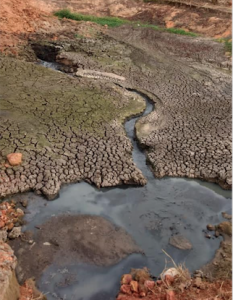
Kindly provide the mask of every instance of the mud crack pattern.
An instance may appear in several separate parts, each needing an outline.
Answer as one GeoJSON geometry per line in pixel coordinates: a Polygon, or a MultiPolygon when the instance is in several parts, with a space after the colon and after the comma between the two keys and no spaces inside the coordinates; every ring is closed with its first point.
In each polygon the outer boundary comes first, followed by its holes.
{"type": "Polygon", "coordinates": [[[98,187],[116,186],[123,183],[144,185],[146,181],[140,170],[136,167],[131,158],[132,148],[130,141],[126,136],[122,124],[125,118],[143,111],[145,107],[145,101],[134,93],[129,92],[111,83],[89,81],[88,85],[80,80],[71,78],[66,75],[31,64],[11,59],[1,58],[1,97],[0,112],[1,116],[0,133],[1,166],[0,173],[0,195],[5,196],[11,193],[23,192],[31,189],[44,194],[50,199],[56,196],[62,183],[76,182],[82,180],[93,183],[98,187]],[[5,167],[4,161],[7,154],[15,151],[23,153],[23,165],[16,167],[5,167]]]}

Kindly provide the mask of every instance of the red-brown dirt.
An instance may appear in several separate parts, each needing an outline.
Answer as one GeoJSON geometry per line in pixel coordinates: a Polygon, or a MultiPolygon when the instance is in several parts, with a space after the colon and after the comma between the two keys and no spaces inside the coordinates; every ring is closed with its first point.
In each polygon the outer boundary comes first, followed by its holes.
{"type": "Polygon", "coordinates": [[[56,18],[51,14],[54,10],[67,7],[74,11],[87,14],[104,15],[117,16],[133,20],[138,20],[149,23],[148,22],[169,28],[172,27],[182,28],[188,31],[193,31],[207,36],[216,37],[227,37],[231,36],[231,9],[227,0],[220,1],[218,6],[212,5],[210,1],[189,1],[190,6],[184,5],[174,6],[181,1],[168,1],[172,4],[160,3],[144,3],[143,0],[122,0],[118,1],[110,0],[97,0],[93,1],[89,0],[77,0],[73,1],[69,0],[50,0],[46,2],[43,0],[26,0],[22,1],[14,0],[1,0],[1,11],[0,26],[1,30],[0,51],[7,53],[17,54],[19,45],[25,44],[29,36],[36,32],[41,33],[41,32],[52,33],[60,32],[73,22],[68,22],[65,26],[56,18]]]}
{"type": "Polygon", "coordinates": [[[231,280],[217,280],[210,282],[206,280],[199,277],[195,278],[182,278],[178,276],[173,277],[166,275],[164,280],[159,280],[155,282],[147,276],[148,272],[144,269],[141,270],[133,271],[132,274],[126,274],[122,276],[121,285],[120,291],[118,295],[117,300],[135,300],[139,299],[150,300],[216,300],[228,300],[232,299],[232,285],[231,280]]]}

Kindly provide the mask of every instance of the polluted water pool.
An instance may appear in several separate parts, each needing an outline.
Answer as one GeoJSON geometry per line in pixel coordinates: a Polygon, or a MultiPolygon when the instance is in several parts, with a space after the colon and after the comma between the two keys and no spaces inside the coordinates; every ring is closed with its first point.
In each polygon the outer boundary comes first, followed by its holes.
{"type": "MultiPolygon", "coordinates": [[[[174,178],[155,179],[147,164],[145,155],[138,146],[134,136],[135,122],[142,116],[131,119],[125,123],[125,130],[133,145],[133,159],[135,163],[147,179],[147,183],[144,187],[126,186],[98,189],[84,182],[62,186],[58,199],[52,201],[48,201],[32,193],[18,195],[15,197],[28,198],[27,213],[25,217],[26,224],[23,228],[24,231],[36,231],[35,226],[38,227],[53,217],[61,215],[86,215],[101,216],[117,226],[121,227],[132,237],[143,253],[129,255],[118,263],[107,267],[103,267],[76,262],[62,266],[52,261],[37,279],[37,284],[40,290],[45,293],[47,299],[88,300],[108,300],[115,299],[119,286],[121,274],[130,272],[131,268],[148,267],[153,276],[158,276],[164,270],[166,257],[164,250],[173,258],[176,263],[184,263],[191,272],[201,267],[212,259],[221,242],[221,238],[213,238],[207,239],[204,232],[208,223],[217,224],[223,220],[221,212],[231,213],[231,191],[222,190],[218,185],[197,180],[174,178]],[[170,245],[168,240],[178,233],[189,240],[192,246],[191,250],[181,250],[170,245]]],[[[143,115],[149,114],[153,109],[153,105],[145,95],[144,97],[147,105],[143,115]]]]}

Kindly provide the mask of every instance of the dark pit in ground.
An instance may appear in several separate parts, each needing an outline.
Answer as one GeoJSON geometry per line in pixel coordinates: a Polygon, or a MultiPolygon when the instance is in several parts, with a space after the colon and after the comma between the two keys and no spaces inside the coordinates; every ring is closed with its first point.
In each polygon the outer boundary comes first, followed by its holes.
{"type": "MultiPolygon", "coordinates": [[[[134,254],[130,255],[116,264],[109,263],[104,267],[94,265],[92,260],[87,264],[84,259],[65,262],[60,256],[60,262],[56,261],[47,254],[47,247],[59,247],[59,245],[43,245],[40,255],[44,258],[46,268],[37,273],[37,280],[39,289],[44,292],[49,300],[56,299],[82,300],[114,299],[119,287],[120,276],[132,268],[147,266],[154,276],[158,276],[164,268],[167,257],[162,250],[166,251],[178,263],[184,263],[192,272],[211,260],[219,246],[221,238],[205,238],[206,225],[210,223],[216,224],[222,221],[221,211],[231,212],[231,191],[222,190],[218,185],[194,180],[189,180],[178,178],[155,179],[146,163],[146,158],[143,152],[139,149],[134,137],[134,129],[137,118],[133,118],[125,124],[126,131],[134,146],[133,159],[148,181],[147,185],[143,187],[122,187],[98,189],[84,182],[63,186],[59,198],[52,202],[48,202],[39,196],[29,193],[16,196],[20,199],[29,199],[28,212],[25,217],[27,223],[24,227],[24,231],[32,231],[35,236],[31,237],[36,241],[40,227],[45,228],[52,218],[57,216],[58,228],[62,228],[62,224],[58,222],[64,218],[71,229],[74,224],[74,220],[82,215],[90,215],[102,217],[125,230],[134,240],[138,246],[143,250],[144,254],[134,254]],[[192,245],[192,250],[181,250],[169,245],[170,237],[179,234],[189,240],[192,245]]],[[[29,245],[16,239],[12,244],[18,258],[18,278],[28,277],[24,256],[28,254],[23,249],[29,245]]],[[[34,259],[26,260],[30,268],[37,268],[38,262],[36,248],[32,243],[30,247],[30,258],[35,254],[34,259]]],[[[145,96],[147,107],[144,115],[148,114],[153,107],[145,96]]],[[[86,250],[87,256],[90,249],[95,253],[95,245],[90,243],[86,250]]],[[[48,237],[52,235],[50,230],[56,231],[56,226],[47,227],[48,237]]],[[[69,246],[65,255],[69,256],[69,246]]],[[[53,236],[56,236],[56,232],[52,232],[53,236]]],[[[46,229],[44,239],[46,241],[46,229]]],[[[48,243],[53,244],[48,239],[48,243]]]]}

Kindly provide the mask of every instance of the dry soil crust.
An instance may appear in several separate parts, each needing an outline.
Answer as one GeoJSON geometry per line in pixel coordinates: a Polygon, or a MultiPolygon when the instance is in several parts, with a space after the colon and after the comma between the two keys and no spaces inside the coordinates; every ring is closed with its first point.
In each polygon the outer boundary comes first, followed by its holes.
{"type": "MultiPolygon", "coordinates": [[[[224,188],[231,189],[231,73],[225,69],[218,67],[227,63],[222,45],[207,39],[177,36],[166,33],[156,32],[151,29],[126,27],[109,31],[110,38],[105,35],[96,39],[82,38],[60,42],[53,42],[52,47],[57,46],[60,50],[55,59],[64,64],[66,68],[74,71],[78,68],[114,73],[123,76],[127,79],[127,84],[139,90],[143,90],[150,94],[156,103],[155,110],[150,114],[139,120],[136,125],[136,133],[141,145],[147,149],[148,159],[152,166],[155,177],[174,176],[205,179],[212,182],[216,182],[224,188]]],[[[48,48],[48,43],[34,43],[33,46],[39,56],[43,58],[48,48]]]]}
{"type": "Polygon", "coordinates": [[[42,67],[12,59],[1,58],[0,62],[1,74],[1,96],[0,113],[3,121],[1,125],[0,158],[2,164],[0,170],[0,195],[5,196],[12,193],[22,192],[32,189],[45,195],[50,199],[56,197],[62,183],[66,183],[84,180],[95,184],[99,187],[113,186],[123,184],[135,184],[144,185],[146,181],[141,171],[137,169],[131,158],[132,146],[124,131],[122,124],[125,118],[142,112],[145,107],[145,101],[136,94],[119,87],[110,82],[95,81],[91,80],[87,82],[81,79],[75,79],[68,76],[42,67]],[[6,167],[4,163],[6,155],[12,152],[23,152],[23,162],[21,166],[15,167],[6,167]],[[13,90],[10,86],[14,86],[13,90]]]}

